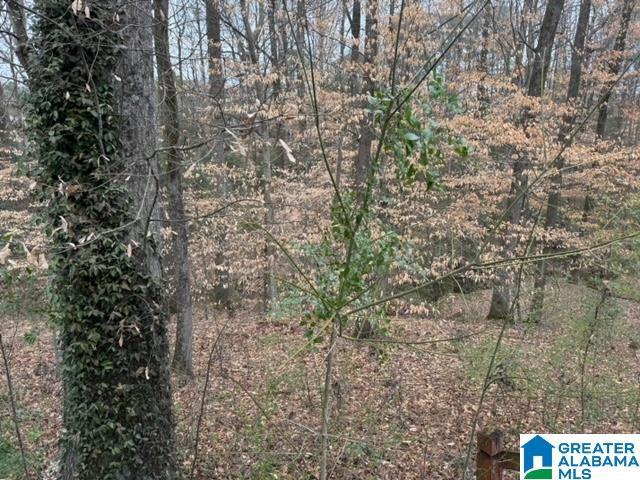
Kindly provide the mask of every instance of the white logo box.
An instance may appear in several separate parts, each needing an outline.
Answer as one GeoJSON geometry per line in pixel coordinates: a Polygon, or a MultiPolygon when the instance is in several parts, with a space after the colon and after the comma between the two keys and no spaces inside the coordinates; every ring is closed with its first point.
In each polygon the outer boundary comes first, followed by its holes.
{"type": "Polygon", "coordinates": [[[640,434],[522,434],[520,438],[520,471],[521,479],[565,480],[640,480],[640,434]]]}

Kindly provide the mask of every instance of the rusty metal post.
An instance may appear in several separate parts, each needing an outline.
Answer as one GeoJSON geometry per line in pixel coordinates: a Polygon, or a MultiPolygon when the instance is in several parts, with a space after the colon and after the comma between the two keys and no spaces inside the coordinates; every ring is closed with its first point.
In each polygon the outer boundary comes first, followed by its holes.
{"type": "Polygon", "coordinates": [[[501,463],[501,455],[504,450],[504,437],[501,431],[495,431],[489,435],[483,432],[478,432],[477,437],[476,479],[477,480],[503,480],[503,469],[501,463]]]}

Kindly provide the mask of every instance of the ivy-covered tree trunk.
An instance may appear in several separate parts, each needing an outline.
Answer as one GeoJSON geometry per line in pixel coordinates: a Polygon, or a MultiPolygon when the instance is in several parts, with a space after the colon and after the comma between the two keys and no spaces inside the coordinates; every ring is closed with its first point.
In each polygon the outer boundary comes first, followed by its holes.
{"type": "Polygon", "coordinates": [[[47,232],[52,242],[51,283],[51,311],[59,330],[64,388],[64,424],[60,478],[86,480],[106,479],[171,480],[177,476],[165,318],[162,302],[157,214],[156,99],[153,78],[153,54],[150,1],[142,0],[120,4],[114,0],[93,1],[39,0],[34,7],[37,11],[29,73],[31,98],[30,126],[40,165],[37,174],[46,208],[47,232]]]}

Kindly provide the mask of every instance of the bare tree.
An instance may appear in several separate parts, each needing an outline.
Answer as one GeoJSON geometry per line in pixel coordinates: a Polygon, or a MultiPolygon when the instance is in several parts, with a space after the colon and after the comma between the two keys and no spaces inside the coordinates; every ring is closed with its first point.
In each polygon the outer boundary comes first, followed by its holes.
{"type": "Polygon", "coordinates": [[[154,30],[155,52],[161,102],[160,106],[166,155],[166,187],[168,195],[168,214],[171,228],[176,234],[172,236],[171,258],[177,317],[176,337],[173,364],[174,369],[190,375],[192,371],[192,318],[193,314],[191,294],[190,264],[188,244],[189,239],[188,224],[186,217],[183,196],[183,158],[179,148],[180,140],[180,124],[178,106],[178,95],[170,55],[168,19],[169,0],[154,0],[154,30]]]}

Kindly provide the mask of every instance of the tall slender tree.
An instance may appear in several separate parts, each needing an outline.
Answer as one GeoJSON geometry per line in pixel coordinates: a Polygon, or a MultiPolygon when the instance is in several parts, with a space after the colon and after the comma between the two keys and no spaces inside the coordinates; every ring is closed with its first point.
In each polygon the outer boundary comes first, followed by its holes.
{"type": "MultiPolygon", "coordinates": [[[[623,64],[626,45],[626,40],[632,15],[636,0],[623,0],[621,7],[620,23],[612,51],[606,65],[606,72],[609,78],[602,87],[602,94],[601,103],[598,109],[598,115],[596,125],[596,136],[601,139],[606,138],[607,132],[607,122],[609,111],[609,106],[612,94],[612,88],[623,64]]],[[[584,197],[583,212],[583,220],[587,220],[594,207],[594,198],[588,193],[584,197]]]]}
{"type": "MultiPolygon", "coordinates": [[[[573,45],[573,50],[567,94],[567,102],[573,110],[563,117],[563,122],[558,133],[558,143],[563,146],[570,140],[569,136],[574,125],[576,116],[575,111],[581,83],[585,45],[592,6],[591,0],[582,0],[581,2],[573,45]]],[[[554,172],[551,178],[551,183],[547,201],[544,228],[549,231],[556,227],[559,221],[559,215],[562,197],[563,171],[565,167],[565,155],[559,155],[553,164],[554,172]]],[[[548,264],[545,260],[538,263],[534,282],[534,293],[529,315],[530,320],[536,322],[540,320],[544,303],[548,264]]],[[[543,249],[547,254],[553,248],[551,244],[546,244],[543,249]]]]}
{"type": "MultiPolygon", "coordinates": [[[[224,199],[228,192],[228,182],[224,169],[226,165],[224,124],[221,113],[224,107],[224,97],[225,81],[223,71],[223,66],[221,24],[221,15],[223,4],[222,0],[205,0],[206,4],[205,14],[206,18],[207,51],[208,65],[209,93],[213,102],[215,123],[216,128],[213,151],[213,160],[219,167],[215,180],[215,189],[217,198],[224,199]]],[[[216,277],[214,289],[214,300],[219,306],[230,307],[231,295],[230,275],[226,264],[224,244],[226,240],[226,232],[219,232],[216,236],[216,251],[214,258],[216,277]]]]}
{"type": "Polygon", "coordinates": [[[205,12],[206,22],[207,48],[208,67],[209,89],[214,100],[219,100],[222,96],[224,85],[224,77],[222,67],[221,8],[221,0],[206,0],[206,8],[205,12]]]}
{"type": "Polygon", "coordinates": [[[29,67],[29,55],[28,48],[29,40],[27,31],[27,27],[24,4],[22,0],[6,0],[7,5],[13,31],[16,41],[16,45],[15,52],[22,67],[27,71],[29,67]]]}
{"type": "Polygon", "coordinates": [[[168,201],[168,215],[171,229],[176,233],[172,237],[171,256],[173,279],[177,317],[175,347],[172,365],[174,369],[190,375],[192,370],[192,353],[193,333],[190,264],[188,244],[189,240],[188,223],[185,213],[183,185],[183,160],[180,148],[180,124],[175,76],[171,63],[169,40],[168,14],[169,0],[153,0],[154,12],[154,36],[157,74],[161,101],[160,107],[166,156],[166,181],[161,183],[166,186],[168,201]]]}
{"type": "MultiPolygon", "coordinates": [[[[529,70],[529,76],[527,82],[527,95],[531,97],[541,97],[544,88],[551,61],[551,55],[559,21],[564,7],[564,0],[549,0],[546,7],[537,42],[529,70]]],[[[530,162],[529,156],[524,152],[519,152],[513,162],[511,190],[508,202],[509,207],[507,219],[511,225],[516,226],[520,224],[526,204],[528,183],[528,178],[526,172],[530,162]]],[[[512,312],[512,283],[504,271],[500,271],[497,283],[494,287],[488,317],[500,319],[509,317],[512,312]]],[[[522,114],[522,125],[526,135],[533,124],[534,117],[527,107],[522,114]]],[[[518,244],[516,236],[512,235],[502,247],[506,255],[514,255],[518,244]]]]}
{"type": "MultiPolygon", "coordinates": [[[[375,89],[374,78],[375,59],[378,52],[378,9],[377,0],[369,1],[366,16],[365,43],[365,49],[363,61],[361,62],[364,75],[363,90],[360,94],[368,95],[372,95],[375,89]]],[[[366,115],[363,119],[361,123],[355,169],[355,184],[360,187],[364,184],[371,161],[371,152],[374,135],[371,115],[366,115]]]]}
{"type": "Polygon", "coordinates": [[[609,110],[609,105],[612,93],[611,88],[614,84],[623,64],[627,37],[632,14],[635,6],[636,0],[623,0],[620,17],[620,24],[613,47],[613,50],[607,63],[607,73],[609,77],[603,88],[602,101],[598,110],[598,115],[596,127],[596,134],[603,139],[606,135],[607,122],[609,110]]]}
{"type": "Polygon", "coordinates": [[[360,44],[361,22],[361,4],[360,0],[353,0],[352,14],[349,19],[350,20],[351,40],[351,51],[350,53],[353,72],[352,73],[350,81],[350,86],[351,94],[354,95],[358,92],[358,79],[357,70],[355,70],[355,65],[360,59],[360,44]]]}

